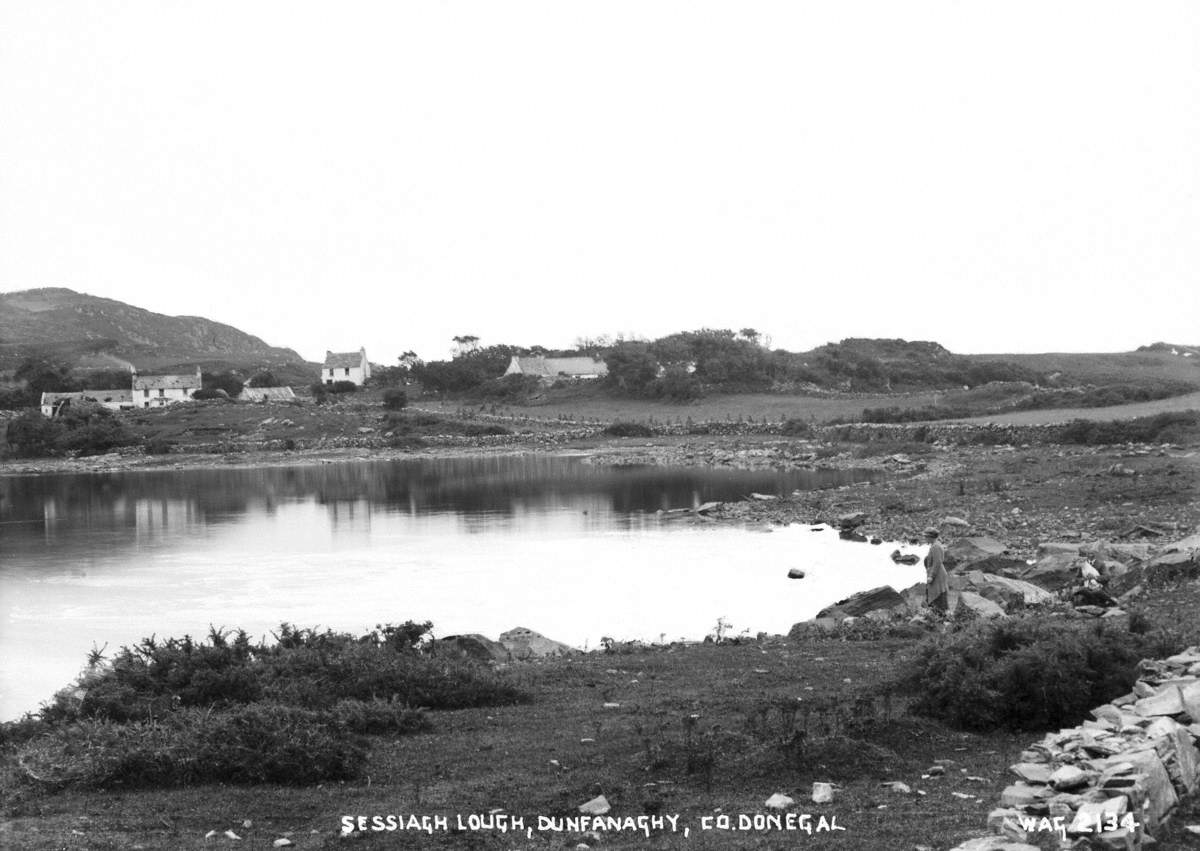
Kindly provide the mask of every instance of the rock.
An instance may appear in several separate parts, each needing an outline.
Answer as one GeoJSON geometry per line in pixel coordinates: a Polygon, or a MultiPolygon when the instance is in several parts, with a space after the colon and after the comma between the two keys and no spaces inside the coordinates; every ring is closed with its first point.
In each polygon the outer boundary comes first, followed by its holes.
{"type": "Polygon", "coordinates": [[[900,564],[913,565],[919,563],[920,557],[915,554],[902,554],[898,548],[892,552],[890,556],[893,562],[900,564]]]}
{"type": "Polygon", "coordinates": [[[600,795],[578,806],[578,811],[583,814],[588,815],[605,815],[610,811],[611,807],[604,795],[600,795]]]}
{"type": "Polygon", "coordinates": [[[285,837],[273,840],[272,846],[276,848],[289,847],[293,845],[292,841],[285,837]]]}
{"type": "Polygon", "coordinates": [[[966,609],[983,618],[1005,617],[1006,613],[1004,608],[997,603],[973,592],[963,590],[959,595],[955,612],[959,609],[966,609]]]}
{"type": "Polygon", "coordinates": [[[817,614],[817,619],[824,617],[834,617],[840,619],[846,617],[859,617],[873,611],[882,610],[894,610],[907,608],[904,598],[890,586],[880,586],[854,595],[822,610],[817,614]]]}
{"type": "Polygon", "coordinates": [[[939,521],[939,525],[956,527],[961,528],[966,528],[970,526],[970,523],[965,519],[955,516],[948,516],[943,518],[939,521]]]}
{"type": "Polygon", "coordinates": [[[1079,542],[1040,542],[1037,547],[1037,557],[1040,558],[1051,555],[1067,554],[1070,555],[1079,555],[1081,549],[1084,545],[1079,542]]]}
{"type": "Polygon", "coordinates": [[[969,840],[954,847],[951,851],[1041,851],[1037,846],[1020,842],[1016,842],[1004,836],[988,836],[969,840]]]}
{"type": "Polygon", "coordinates": [[[1010,766],[1010,770],[1014,773],[1022,780],[1031,784],[1049,784],[1051,772],[1049,765],[1042,763],[1018,763],[1010,766]]]}
{"type": "Polygon", "coordinates": [[[778,495],[764,494],[755,492],[750,494],[751,499],[762,501],[769,501],[778,499],[778,495]]]}
{"type": "Polygon", "coordinates": [[[946,547],[944,562],[948,569],[952,567],[961,569],[983,559],[1003,555],[1008,552],[1007,546],[989,537],[967,537],[956,540],[946,547]]]}
{"type": "Polygon", "coordinates": [[[971,590],[1010,609],[1050,603],[1054,601],[1055,596],[1046,590],[1030,582],[974,570],[965,574],[962,580],[962,590],[971,590]]]}
{"type": "Polygon", "coordinates": [[[880,787],[892,792],[902,794],[912,794],[912,789],[906,784],[899,781],[890,781],[880,783],[880,787]]]}
{"type": "Polygon", "coordinates": [[[509,652],[514,659],[538,658],[552,656],[568,655],[577,652],[574,648],[564,644],[550,639],[534,631],[523,627],[518,627],[499,635],[499,641],[509,652]]]}
{"type": "Polygon", "coordinates": [[[867,514],[862,511],[856,511],[841,515],[837,518],[836,525],[840,528],[845,530],[854,529],[864,524],[867,519],[867,514]]]}
{"type": "Polygon", "coordinates": [[[833,799],[833,788],[832,784],[823,782],[813,782],[812,793],[811,800],[815,803],[830,803],[833,799]]]}
{"type": "Polygon", "coordinates": [[[780,793],[774,793],[768,798],[764,804],[767,809],[780,810],[786,809],[794,804],[794,799],[780,793]]]}
{"type": "Polygon", "coordinates": [[[1167,716],[1179,715],[1185,712],[1185,707],[1182,690],[1176,686],[1169,686],[1160,690],[1151,696],[1140,699],[1133,705],[1133,711],[1142,717],[1167,716]]]}
{"type": "Polygon", "coordinates": [[[1057,590],[1073,583],[1079,578],[1081,567],[1087,563],[1083,556],[1060,553],[1042,558],[1023,572],[1020,578],[1051,590],[1057,590]]]}
{"type": "Polygon", "coordinates": [[[1046,787],[1030,785],[1022,782],[1018,782],[1006,787],[1001,794],[1000,802],[1001,806],[1022,809],[1044,798],[1046,787]]]}
{"type": "Polygon", "coordinates": [[[1065,765],[1058,768],[1050,775],[1049,782],[1057,791],[1071,791],[1087,785],[1089,778],[1088,774],[1076,766],[1070,765],[1065,765]]]}
{"type": "Polygon", "coordinates": [[[1158,755],[1152,748],[1138,751],[1127,751],[1106,760],[1100,760],[1095,763],[1102,770],[1110,766],[1124,762],[1131,763],[1137,773],[1144,776],[1146,799],[1149,805],[1146,811],[1147,823],[1152,830],[1157,827],[1176,804],[1178,799],[1165,767],[1158,755]]]}
{"type": "Polygon", "coordinates": [[[510,660],[511,654],[505,645],[478,634],[466,634],[442,637],[438,643],[438,648],[469,658],[487,662],[506,662],[510,660]]]}
{"type": "Polygon", "coordinates": [[[1084,803],[1077,812],[1075,818],[1068,828],[1068,834],[1090,834],[1099,832],[1098,827],[1107,823],[1119,823],[1120,817],[1128,811],[1128,800],[1124,795],[1119,795],[1100,802],[1094,802],[1084,803]]]}
{"type": "Polygon", "coordinates": [[[790,568],[787,575],[791,579],[801,579],[805,578],[805,571],[801,569],[797,568],[790,568]]]}

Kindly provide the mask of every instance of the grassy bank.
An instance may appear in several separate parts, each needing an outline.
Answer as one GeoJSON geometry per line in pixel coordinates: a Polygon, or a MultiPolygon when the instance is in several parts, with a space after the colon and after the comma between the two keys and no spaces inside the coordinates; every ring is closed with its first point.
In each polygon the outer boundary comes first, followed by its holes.
{"type": "MultiPolygon", "coordinates": [[[[916,658],[921,639],[882,636],[871,640],[765,638],[751,641],[663,647],[614,645],[609,652],[524,665],[517,675],[532,702],[438,711],[430,728],[413,736],[373,730],[358,774],[321,783],[194,783],[184,786],[109,783],[100,790],[72,783],[52,787],[23,780],[7,752],[3,779],[5,848],[233,848],[223,831],[234,830],[246,848],[266,848],[283,836],[300,848],[343,848],[341,816],[403,814],[447,817],[450,830],[362,833],[353,848],[529,849],[575,847],[578,842],[614,849],[760,849],[794,847],[798,836],[776,831],[703,830],[704,817],[763,814],[766,798],[780,792],[797,800],[795,811],[833,820],[845,831],[805,834],[800,843],[816,848],[895,849],[923,845],[942,850],[982,830],[987,814],[1009,779],[1006,769],[1036,734],[1003,730],[967,732],[910,712],[912,696],[894,690],[896,674],[916,658]],[[677,815],[680,833],[614,832],[597,839],[582,830],[536,830],[537,817],[567,817],[596,795],[605,795],[614,816],[677,815]],[[488,830],[456,832],[456,818],[502,810],[536,828],[531,836],[488,830]],[[836,784],[833,802],[817,805],[809,800],[814,781],[836,784]]],[[[1200,591],[1194,585],[1165,592],[1176,605],[1200,606],[1200,591]]]]}

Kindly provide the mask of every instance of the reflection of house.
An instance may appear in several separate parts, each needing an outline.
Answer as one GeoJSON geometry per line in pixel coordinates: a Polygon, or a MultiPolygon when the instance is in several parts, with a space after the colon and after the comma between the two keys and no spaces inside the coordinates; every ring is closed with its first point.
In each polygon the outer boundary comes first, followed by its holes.
{"type": "Polygon", "coordinates": [[[133,398],[135,407],[147,408],[163,406],[174,402],[191,400],[192,394],[202,388],[201,370],[197,367],[194,374],[139,375],[133,372],[133,398]]]}
{"type": "Polygon", "coordinates": [[[256,387],[244,386],[237,398],[241,401],[262,402],[288,402],[293,401],[297,398],[290,386],[278,387],[256,387]]]}
{"type": "Polygon", "coordinates": [[[359,352],[339,353],[327,351],[321,372],[321,379],[324,384],[331,384],[338,381],[349,381],[360,386],[371,376],[370,367],[364,348],[360,348],[359,352]]]}
{"type": "Polygon", "coordinates": [[[604,361],[588,357],[562,357],[558,358],[536,357],[521,357],[513,356],[504,376],[517,374],[535,376],[547,382],[560,378],[583,379],[594,379],[608,375],[608,368],[604,361]]]}
{"type": "Polygon", "coordinates": [[[40,407],[43,415],[49,417],[55,415],[64,404],[73,404],[80,401],[93,402],[111,410],[128,410],[134,408],[133,393],[128,389],[114,389],[110,390],[89,390],[74,392],[44,392],[41,397],[40,407]]]}

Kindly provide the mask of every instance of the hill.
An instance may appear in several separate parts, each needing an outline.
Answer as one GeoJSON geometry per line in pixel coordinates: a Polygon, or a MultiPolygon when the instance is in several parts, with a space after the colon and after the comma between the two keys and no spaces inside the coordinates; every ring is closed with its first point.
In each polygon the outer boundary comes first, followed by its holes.
{"type": "Polygon", "coordinates": [[[167,316],[117,301],[81,293],[65,288],[43,288],[0,294],[0,370],[12,370],[28,357],[48,357],[82,369],[110,368],[132,364],[143,370],[199,365],[206,370],[234,368],[268,368],[311,375],[316,368],[291,349],[271,346],[259,338],[231,326],[194,316],[167,316]]]}

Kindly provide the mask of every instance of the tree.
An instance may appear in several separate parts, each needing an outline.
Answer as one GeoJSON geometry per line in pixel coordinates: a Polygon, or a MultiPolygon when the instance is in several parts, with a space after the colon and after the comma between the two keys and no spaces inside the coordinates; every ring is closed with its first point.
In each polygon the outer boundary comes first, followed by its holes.
{"type": "Polygon", "coordinates": [[[243,387],[243,380],[231,371],[216,373],[202,373],[202,387],[206,390],[221,389],[230,397],[235,397],[240,394],[243,387]]]}
{"type": "Polygon", "coordinates": [[[455,344],[454,358],[476,351],[479,347],[480,338],[475,335],[462,335],[451,338],[455,344]]]}
{"type": "Polygon", "coordinates": [[[38,400],[43,392],[72,392],[81,389],[80,383],[72,377],[70,366],[44,358],[28,358],[15,371],[14,376],[16,380],[25,382],[27,388],[38,400]]]}
{"type": "Polygon", "coordinates": [[[638,342],[623,342],[611,348],[604,358],[608,369],[608,379],[609,384],[627,393],[637,394],[643,392],[655,379],[658,373],[658,361],[651,353],[647,344],[638,342]]]}
{"type": "Polygon", "coordinates": [[[274,375],[267,369],[257,373],[246,382],[247,386],[254,388],[263,387],[279,387],[280,383],[274,375]]]}

